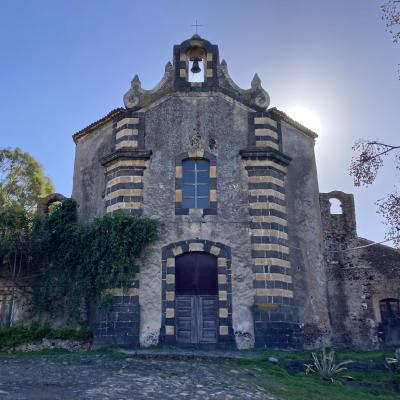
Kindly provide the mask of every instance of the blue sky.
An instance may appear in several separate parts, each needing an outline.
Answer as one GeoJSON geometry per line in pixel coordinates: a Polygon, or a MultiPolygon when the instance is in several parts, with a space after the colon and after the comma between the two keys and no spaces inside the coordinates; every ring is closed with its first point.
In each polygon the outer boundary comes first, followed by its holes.
{"type": "Polygon", "coordinates": [[[195,18],[204,26],[198,29],[201,35],[219,46],[221,58],[226,59],[231,76],[241,86],[247,88],[256,71],[271,97],[271,105],[288,112],[298,107],[306,108],[317,116],[321,124],[316,148],[320,191],[340,190],[355,193],[359,235],[378,241],[383,239],[384,227],[373,202],[390,191],[399,178],[388,162],[374,186],[368,189],[355,189],[347,171],[352,152],[350,147],[357,138],[376,138],[399,145],[400,121],[400,82],[397,76],[397,65],[400,59],[400,46],[393,44],[381,18],[380,2],[360,0],[344,1],[245,0],[241,1],[180,1],[90,0],[82,1],[2,0],[0,4],[0,118],[0,147],[19,147],[31,153],[44,167],[59,192],[69,196],[72,188],[74,145],[70,135],[123,104],[122,97],[135,73],[139,74],[143,88],[152,88],[162,76],[166,62],[172,59],[172,46],[192,36],[195,18]]]}

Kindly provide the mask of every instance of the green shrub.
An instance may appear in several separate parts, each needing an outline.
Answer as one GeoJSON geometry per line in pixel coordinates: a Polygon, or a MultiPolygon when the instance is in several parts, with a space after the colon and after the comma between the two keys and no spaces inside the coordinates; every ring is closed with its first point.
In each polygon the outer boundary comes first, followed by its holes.
{"type": "Polygon", "coordinates": [[[2,349],[11,348],[23,343],[41,340],[45,338],[51,339],[72,340],[86,340],[92,338],[92,333],[88,327],[83,326],[78,329],[74,329],[69,327],[56,328],[52,328],[47,324],[41,325],[37,323],[34,323],[30,326],[14,326],[0,329],[0,350],[2,349]]]}

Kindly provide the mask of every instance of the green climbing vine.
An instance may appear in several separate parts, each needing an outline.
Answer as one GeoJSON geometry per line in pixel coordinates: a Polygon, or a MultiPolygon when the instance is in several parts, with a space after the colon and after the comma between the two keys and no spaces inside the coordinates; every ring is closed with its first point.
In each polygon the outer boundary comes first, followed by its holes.
{"type": "Polygon", "coordinates": [[[120,287],[127,288],[137,272],[137,259],[143,255],[144,248],[157,237],[157,222],[149,218],[130,216],[122,213],[111,216],[105,216],[85,225],[79,224],[77,220],[77,206],[73,200],[65,200],[47,216],[34,218],[28,237],[30,268],[35,271],[33,282],[33,304],[38,313],[46,313],[54,317],[63,316],[71,321],[80,322],[87,321],[91,307],[101,302],[102,295],[107,288],[120,287]]]}

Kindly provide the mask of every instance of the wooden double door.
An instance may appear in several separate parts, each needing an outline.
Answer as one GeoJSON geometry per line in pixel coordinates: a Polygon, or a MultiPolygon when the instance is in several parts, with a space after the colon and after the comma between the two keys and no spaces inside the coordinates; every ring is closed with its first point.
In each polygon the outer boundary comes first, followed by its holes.
{"type": "Polygon", "coordinates": [[[175,280],[176,302],[175,306],[176,336],[177,343],[184,344],[208,344],[217,343],[218,339],[218,297],[217,258],[206,253],[198,252],[193,252],[181,255],[176,258],[175,267],[175,280]]]}

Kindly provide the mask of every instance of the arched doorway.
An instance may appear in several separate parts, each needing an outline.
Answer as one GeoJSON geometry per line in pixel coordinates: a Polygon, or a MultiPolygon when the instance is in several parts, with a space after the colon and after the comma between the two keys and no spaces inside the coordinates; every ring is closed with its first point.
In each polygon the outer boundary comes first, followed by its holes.
{"type": "Polygon", "coordinates": [[[183,253],[175,258],[175,270],[176,320],[175,318],[176,339],[177,343],[188,344],[218,343],[218,274],[217,259],[215,256],[202,252],[183,253]]]}
{"type": "Polygon", "coordinates": [[[400,343],[400,300],[396,298],[387,298],[380,300],[379,305],[381,317],[381,324],[380,328],[381,336],[383,341],[386,346],[398,346],[400,343]]]}

